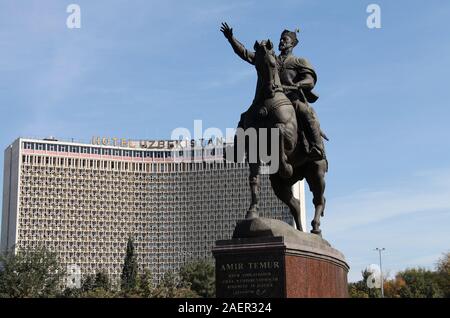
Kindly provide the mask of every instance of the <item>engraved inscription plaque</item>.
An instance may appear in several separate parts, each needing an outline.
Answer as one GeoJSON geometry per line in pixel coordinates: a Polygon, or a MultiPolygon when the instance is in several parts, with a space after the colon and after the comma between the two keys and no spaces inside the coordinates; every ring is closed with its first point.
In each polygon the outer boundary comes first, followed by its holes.
{"type": "Polygon", "coordinates": [[[285,292],[284,289],[285,284],[284,269],[284,257],[279,253],[262,254],[250,253],[245,254],[226,254],[216,258],[216,267],[217,297],[235,298],[236,297],[262,297],[279,298],[284,297],[285,292]]]}

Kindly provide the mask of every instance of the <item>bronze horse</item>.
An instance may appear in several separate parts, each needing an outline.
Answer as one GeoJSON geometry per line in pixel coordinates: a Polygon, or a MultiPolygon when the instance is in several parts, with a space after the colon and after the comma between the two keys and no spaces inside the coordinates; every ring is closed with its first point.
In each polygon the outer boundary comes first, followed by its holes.
{"type": "MultiPolygon", "coordinates": [[[[315,208],[315,214],[312,223],[312,233],[320,235],[320,217],[324,215],[325,201],[324,193],[325,187],[325,174],[328,168],[327,159],[311,160],[304,151],[305,147],[300,146],[300,142],[306,142],[302,136],[301,125],[297,125],[297,120],[294,107],[283,91],[278,72],[276,59],[271,40],[255,42],[255,65],[258,76],[256,91],[254,101],[247,111],[242,114],[238,127],[244,129],[255,128],[258,133],[259,128],[279,128],[279,168],[277,172],[270,175],[271,185],[277,197],[288,206],[299,231],[303,229],[300,218],[300,205],[298,200],[293,196],[292,187],[297,181],[306,179],[313,196],[313,201],[315,208]]],[[[251,203],[245,218],[257,217],[260,183],[260,174],[261,162],[258,157],[257,163],[249,163],[250,169],[250,175],[249,180],[251,192],[251,203]]],[[[235,137],[235,152],[237,142],[235,137]]],[[[245,151],[248,152],[248,144],[245,151]]]]}

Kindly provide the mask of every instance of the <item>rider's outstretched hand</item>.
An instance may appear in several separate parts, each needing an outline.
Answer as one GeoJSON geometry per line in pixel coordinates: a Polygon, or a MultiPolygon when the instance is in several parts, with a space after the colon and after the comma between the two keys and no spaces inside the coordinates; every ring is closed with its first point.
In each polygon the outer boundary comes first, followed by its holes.
{"type": "Polygon", "coordinates": [[[223,22],[220,30],[224,35],[227,39],[231,39],[233,36],[233,29],[229,27],[227,23],[225,22],[223,22]]]}

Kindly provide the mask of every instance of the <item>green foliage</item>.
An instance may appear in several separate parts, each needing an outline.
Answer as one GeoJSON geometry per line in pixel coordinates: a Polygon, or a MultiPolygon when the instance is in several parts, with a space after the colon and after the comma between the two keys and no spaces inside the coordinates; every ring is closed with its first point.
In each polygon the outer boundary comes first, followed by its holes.
{"type": "Polygon", "coordinates": [[[377,298],[381,297],[381,293],[380,289],[373,288],[369,288],[367,284],[367,282],[371,274],[369,271],[365,270],[363,272],[362,270],[362,275],[363,279],[362,280],[355,283],[350,283],[349,286],[349,296],[352,298],[377,298]]]}
{"type": "Polygon", "coordinates": [[[436,265],[436,274],[437,272],[436,282],[438,285],[442,293],[444,298],[450,298],[450,252],[446,252],[441,259],[439,259],[436,265]]]}
{"type": "Polygon", "coordinates": [[[32,250],[18,250],[16,254],[11,251],[0,256],[1,269],[0,272],[0,297],[24,298],[53,297],[59,295],[65,273],[61,267],[56,253],[51,252],[42,247],[32,250]]]}
{"type": "Polygon", "coordinates": [[[82,279],[81,290],[83,292],[87,292],[92,290],[95,289],[95,275],[87,275],[82,279]]]}
{"type": "Polygon", "coordinates": [[[122,290],[133,290],[136,288],[137,284],[138,265],[134,251],[134,240],[130,237],[127,244],[127,249],[123,267],[121,279],[121,286],[122,290]]]}
{"type": "Polygon", "coordinates": [[[399,290],[399,296],[402,298],[436,298],[444,296],[437,283],[437,273],[421,268],[412,268],[398,273],[396,279],[405,281],[399,290]]]}
{"type": "Polygon", "coordinates": [[[139,276],[138,283],[138,294],[142,297],[143,297],[147,298],[152,297],[153,289],[154,289],[153,282],[153,276],[150,270],[149,269],[145,269],[143,273],[139,276]]]}
{"type": "Polygon", "coordinates": [[[349,283],[349,297],[352,298],[369,298],[369,296],[367,292],[362,287],[360,282],[356,282],[358,283],[349,283]]]}
{"type": "Polygon", "coordinates": [[[172,272],[166,272],[163,278],[161,283],[152,291],[152,297],[159,298],[196,298],[199,296],[195,292],[188,288],[183,285],[178,275],[172,272]]]}
{"type": "Polygon", "coordinates": [[[94,283],[94,289],[102,289],[106,291],[112,290],[111,289],[111,284],[108,276],[105,272],[101,271],[102,272],[98,272],[95,276],[94,283]]]}
{"type": "Polygon", "coordinates": [[[104,271],[100,271],[94,275],[87,275],[83,278],[82,283],[80,288],[67,288],[62,292],[61,297],[72,298],[107,298],[116,297],[116,292],[112,288],[110,280],[108,276],[104,271]]]}
{"type": "Polygon", "coordinates": [[[81,294],[80,297],[83,298],[114,298],[118,295],[113,291],[109,290],[106,290],[102,288],[95,288],[92,290],[90,290],[81,294]]]}
{"type": "Polygon", "coordinates": [[[78,298],[82,297],[83,292],[81,288],[77,288],[73,287],[74,288],[65,288],[61,294],[57,297],[64,298],[78,298]]]}
{"type": "Polygon", "coordinates": [[[215,297],[215,267],[213,263],[209,261],[204,260],[200,260],[187,264],[180,269],[180,274],[181,282],[184,286],[189,288],[197,294],[202,297],[209,298],[215,297]]]}
{"type": "MultiPolygon", "coordinates": [[[[386,298],[437,298],[446,296],[450,285],[450,276],[448,272],[449,268],[449,257],[448,253],[438,262],[436,271],[432,271],[421,268],[413,268],[398,272],[394,279],[384,281],[384,293],[386,298]]],[[[381,289],[368,288],[366,282],[370,274],[365,271],[362,272],[363,280],[349,284],[349,293],[350,297],[359,298],[381,297],[381,289]]]]}

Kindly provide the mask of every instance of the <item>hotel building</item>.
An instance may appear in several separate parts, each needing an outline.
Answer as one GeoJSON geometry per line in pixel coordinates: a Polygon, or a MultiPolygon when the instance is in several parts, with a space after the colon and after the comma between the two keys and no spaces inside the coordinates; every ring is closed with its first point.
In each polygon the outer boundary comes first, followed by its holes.
{"type": "MultiPolygon", "coordinates": [[[[18,138],[5,151],[4,163],[3,208],[1,234],[1,251],[24,248],[33,248],[41,245],[58,254],[63,266],[76,266],[81,269],[82,275],[105,271],[115,280],[120,279],[128,238],[133,235],[140,270],[147,268],[151,270],[156,280],[160,281],[165,272],[177,269],[190,260],[212,258],[211,249],[216,240],[230,238],[237,220],[242,219],[249,205],[248,166],[242,163],[223,162],[223,146],[184,148],[172,141],[144,142],[99,138],[93,138],[92,144],[60,141],[53,139],[30,139],[18,138]]],[[[260,215],[283,220],[292,224],[292,219],[286,207],[274,195],[267,175],[262,175],[260,215]]],[[[295,188],[299,196],[305,187],[301,184],[295,188]]]]}

